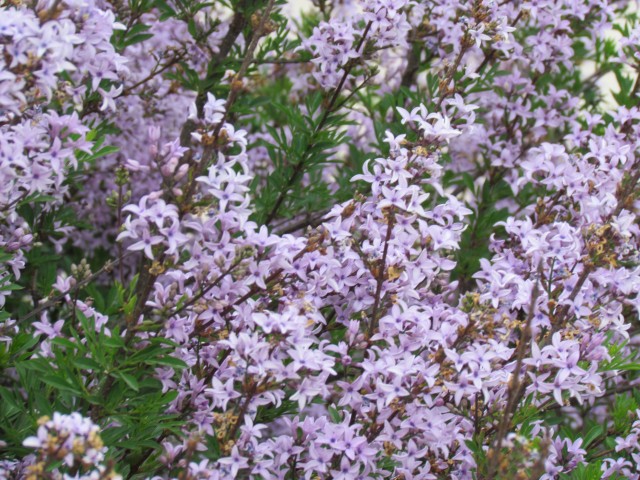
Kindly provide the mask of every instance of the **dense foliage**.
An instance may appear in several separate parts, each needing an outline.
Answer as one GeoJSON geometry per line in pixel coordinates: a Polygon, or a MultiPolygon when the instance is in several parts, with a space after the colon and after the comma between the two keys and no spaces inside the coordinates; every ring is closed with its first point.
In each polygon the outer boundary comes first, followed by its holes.
{"type": "Polygon", "coordinates": [[[640,479],[640,295],[640,23],[624,0],[316,0],[300,12],[301,2],[277,0],[0,0],[0,479],[460,479],[640,479]],[[614,77],[613,93],[601,85],[604,76],[614,77]]]}

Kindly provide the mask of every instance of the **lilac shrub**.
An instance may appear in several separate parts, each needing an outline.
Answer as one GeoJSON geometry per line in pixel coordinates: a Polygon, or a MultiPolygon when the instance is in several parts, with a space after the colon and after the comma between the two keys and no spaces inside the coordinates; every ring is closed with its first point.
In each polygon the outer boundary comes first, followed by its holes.
{"type": "Polygon", "coordinates": [[[177,0],[3,0],[0,11],[0,479],[478,479],[640,479],[640,357],[637,350],[640,327],[640,184],[640,21],[625,0],[470,0],[315,0],[298,14],[299,2],[231,0],[204,2],[177,0]]]}

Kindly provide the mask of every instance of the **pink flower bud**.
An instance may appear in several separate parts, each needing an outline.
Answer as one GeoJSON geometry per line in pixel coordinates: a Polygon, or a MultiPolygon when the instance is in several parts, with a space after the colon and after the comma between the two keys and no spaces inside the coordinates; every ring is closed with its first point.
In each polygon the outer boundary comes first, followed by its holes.
{"type": "Polygon", "coordinates": [[[166,177],[170,177],[174,172],[178,164],[178,159],[175,157],[171,157],[161,168],[161,173],[166,177]]]}
{"type": "Polygon", "coordinates": [[[175,175],[175,179],[178,180],[182,179],[187,173],[189,168],[190,167],[186,164],[182,164],[178,169],[178,170],[175,175]]]}
{"type": "Polygon", "coordinates": [[[160,127],[154,126],[150,126],[148,129],[148,136],[150,141],[155,143],[159,140],[160,136],[160,127]]]}

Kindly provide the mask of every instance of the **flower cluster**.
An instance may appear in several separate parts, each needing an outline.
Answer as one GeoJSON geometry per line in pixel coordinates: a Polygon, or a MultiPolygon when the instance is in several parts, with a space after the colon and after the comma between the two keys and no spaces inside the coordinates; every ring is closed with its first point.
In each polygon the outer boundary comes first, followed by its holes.
{"type": "Polygon", "coordinates": [[[53,418],[41,417],[38,421],[39,426],[36,436],[25,438],[23,446],[37,450],[33,463],[25,468],[25,479],[32,479],[46,478],[55,479],[70,478],[61,474],[54,465],[60,464],[84,473],[76,478],[84,480],[105,479],[118,480],[122,478],[114,472],[112,468],[103,465],[107,450],[100,436],[100,429],[89,419],[83,417],[77,413],[66,415],[55,412],[53,418]]]}
{"type": "MultiPolygon", "coordinates": [[[[632,479],[636,479],[640,478],[640,472],[637,470],[640,463],[640,445],[639,441],[640,429],[640,420],[635,420],[631,427],[630,433],[625,437],[618,437],[615,441],[616,445],[614,450],[617,452],[625,451],[631,454],[631,461],[624,458],[612,459],[608,459],[605,463],[607,468],[603,474],[603,478],[610,478],[616,475],[622,475],[626,478],[632,479]]],[[[636,411],[636,415],[640,413],[636,411]]]]}
{"type": "MultiPolygon", "coordinates": [[[[119,27],[112,12],[101,9],[92,2],[79,2],[74,9],[59,9],[57,4],[39,2],[35,9],[21,8],[4,8],[0,22],[0,127],[0,170],[2,219],[0,223],[0,248],[13,257],[2,262],[2,277],[6,276],[9,269],[17,279],[25,265],[24,251],[30,247],[34,237],[19,207],[26,200],[48,199],[49,209],[60,205],[69,194],[67,180],[70,171],[78,169],[80,161],[92,152],[92,142],[87,138],[90,128],[82,121],[78,112],[84,113],[84,97],[91,91],[107,96],[100,86],[102,80],[117,80],[119,72],[124,71],[126,59],[116,53],[110,39],[114,29],[119,27]],[[47,108],[52,103],[60,105],[59,110],[47,108]]],[[[68,233],[63,222],[57,221],[53,227],[62,238],[68,233]]]]}
{"type": "Polygon", "coordinates": [[[318,67],[313,73],[314,80],[324,89],[332,89],[339,85],[344,74],[342,70],[348,70],[349,65],[366,59],[372,50],[402,46],[406,45],[406,35],[410,28],[404,10],[410,2],[403,0],[367,0],[361,4],[362,12],[346,21],[340,17],[329,22],[322,22],[319,26],[314,28],[313,34],[303,42],[303,47],[314,53],[313,63],[318,67]]]}
{"type": "Polygon", "coordinates": [[[0,445],[0,478],[67,479],[231,479],[492,479],[639,478],[640,336],[640,135],[638,21],[624,1],[548,0],[501,2],[486,0],[384,0],[314,1],[305,12],[272,0],[249,2],[42,0],[35,2],[8,1],[0,6],[0,445]],[[614,72],[617,86],[610,99],[599,84],[606,73],[614,72]],[[603,33],[613,24],[623,38],[616,44],[603,33]]]}

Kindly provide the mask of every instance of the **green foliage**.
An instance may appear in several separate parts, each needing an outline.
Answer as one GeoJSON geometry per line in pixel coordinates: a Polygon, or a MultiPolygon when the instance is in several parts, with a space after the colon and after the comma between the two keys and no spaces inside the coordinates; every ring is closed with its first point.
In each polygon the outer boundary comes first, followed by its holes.
{"type": "MultiPolygon", "coordinates": [[[[150,449],[158,449],[157,439],[162,435],[181,435],[181,421],[178,415],[166,413],[168,405],[177,395],[176,390],[162,393],[159,381],[154,378],[156,367],[170,367],[177,371],[186,367],[185,363],[172,355],[177,345],[166,338],[150,338],[146,341],[127,345],[117,328],[109,333],[104,329],[96,333],[94,318],[86,318],[80,311],[74,311],[77,323],[67,322],[65,329],[66,337],[49,338],[51,355],[49,359],[37,353],[44,338],[27,334],[18,334],[10,344],[0,343],[0,437],[11,440],[11,445],[19,445],[24,438],[34,433],[37,418],[57,412],[76,412],[99,419],[104,428],[102,437],[113,458],[123,465],[132,465],[150,449]],[[15,376],[8,374],[12,366],[16,372],[15,376]],[[21,385],[22,389],[12,388],[13,383],[21,385]]],[[[9,447],[15,455],[25,454],[22,447],[9,447]]]]}
{"type": "Polygon", "coordinates": [[[633,421],[637,416],[635,411],[638,409],[638,403],[632,395],[628,394],[622,394],[620,395],[616,395],[612,413],[613,422],[615,430],[621,433],[621,435],[627,434],[633,421]]]}
{"type": "MultiPolygon", "coordinates": [[[[300,212],[320,211],[327,208],[335,200],[329,193],[329,187],[322,179],[323,170],[336,150],[345,141],[345,132],[340,128],[347,125],[344,114],[330,113],[323,104],[327,99],[320,94],[312,94],[305,99],[305,113],[296,105],[288,105],[273,101],[269,107],[273,113],[277,124],[281,123],[287,127],[266,127],[276,144],[265,144],[275,169],[266,179],[266,183],[256,194],[256,220],[262,223],[272,220],[276,212],[279,216],[290,217],[300,212]],[[306,173],[309,182],[302,183],[306,173]]],[[[258,190],[259,184],[254,181],[253,190],[258,190]]]]}
{"type": "Polygon", "coordinates": [[[601,362],[599,368],[600,371],[640,371],[640,364],[638,361],[638,354],[634,352],[629,354],[625,354],[625,347],[628,345],[629,341],[613,342],[610,334],[605,345],[608,349],[610,359],[609,361],[601,362]]]}
{"type": "Polygon", "coordinates": [[[140,43],[153,37],[153,34],[147,32],[152,28],[148,25],[137,23],[127,30],[121,31],[117,31],[112,38],[112,42],[117,50],[121,51],[130,46],[140,43]]]}
{"type": "Polygon", "coordinates": [[[597,462],[590,463],[586,465],[580,464],[569,474],[560,473],[560,479],[565,480],[598,480],[602,478],[602,474],[601,461],[595,461],[597,462]]]}
{"type": "Polygon", "coordinates": [[[471,216],[469,226],[463,234],[456,258],[456,267],[452,274],[452,278],[468,282],[471,277],[479,268],[480,258],[490,258],[489,241],[492,234],[496,232],[496,223],[505,220],[509,216],[506,208],[497,209],[494,205],[502,199],[509,197],[511,193],[511,187],[503,180],[499,179],[494,181],[490,180],[485,181],[481,188],[476,188],[470,175],[463,173],[461,180],[462,184],[476,193],[476,197],[480,198],[480,202],[471,216]]]}

